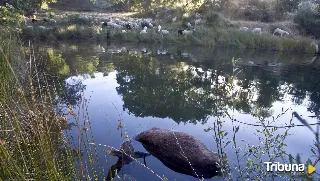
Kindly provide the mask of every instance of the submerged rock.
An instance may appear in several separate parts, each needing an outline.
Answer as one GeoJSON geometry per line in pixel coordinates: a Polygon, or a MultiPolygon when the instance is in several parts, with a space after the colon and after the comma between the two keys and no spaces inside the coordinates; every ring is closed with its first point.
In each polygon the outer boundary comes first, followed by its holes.
{"type": "Polygon", "coordinates": [[[211,178],[215,176],[220,176],[221,172],[221,168],[219,164],[219,158],[218,154],[208,150],[204,144],[194,137],[188,134],[181,132],[172,131],[165,129],[156,128],[152,128],[139,134],[135,138],[136,140],[142,143],[146,150],[155,157],[159,159],[166,166],[174,171],[188,175],[198,178],[211,178]]]}

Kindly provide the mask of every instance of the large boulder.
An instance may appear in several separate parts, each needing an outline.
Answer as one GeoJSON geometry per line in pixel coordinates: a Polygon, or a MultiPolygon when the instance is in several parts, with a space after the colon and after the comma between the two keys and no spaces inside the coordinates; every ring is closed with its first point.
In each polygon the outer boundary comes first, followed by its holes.
{"type": "Polygon", "coordinates": [[[218,154],[208,150],[204,144],[194,137],[188,134],[181,132],[172,131],[165,129],[156,128],[152,128],[152,129],[142,132],[135,137],[137,141],[141,142],[147,151],[162,162],[166,166],[174,171],[188,175],[198,178],[211,178],[215,176],[219,176],[221,173],[221,168],[219,164],[220,163],[218,154]]]}

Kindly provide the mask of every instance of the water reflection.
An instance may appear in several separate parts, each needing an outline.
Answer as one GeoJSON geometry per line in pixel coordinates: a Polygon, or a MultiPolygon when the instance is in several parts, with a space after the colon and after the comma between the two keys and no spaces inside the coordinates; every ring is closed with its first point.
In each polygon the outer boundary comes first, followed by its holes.
{"type": "MultiPolygon", "coordinates": [[[[261,168],[262,163],[269,160],[287,162],[287,154],[301,153],[300,148],[304,147],[307,152],[312,142],[305,142],[302,146],[288,136],[289,132],[300,134],[305,131],[302,127],[297,131],[291,131],[290,128],[279,129],[266,127],[299,124],[296,120],[290,118],[294,109],[305,117],[310,116],[315,118],[319,117],[319,107],[320,101],[319,88],[319,58],[271,52],[259,52],[240,50],[225,50],[190,47],[177,47],[167,46],[130,44],[122,45],[79,45],[75,48],[68,44],[59,44],[47,49],[38,51],[48,56],[48,62],[47,71],[56,77],[56,82],[60,82],[62,88],[68,90],[59,92],[59,98],[76,106],[84,98],[93,99],[91,114],[95,115],[93,119],[103,119],[104,114],[96,111],[104,108],[111,100],[118,103],[105,112],[115,121],[120,113],[114,113],[114,107],[127,119],[132,121],[128,123],[133,135],[150,127],[146,123],[148,119],[151,126],[160,125],[169,129],[171,120],[175,122],[177,128],[196,135],[209,145],[214,145],[209,140],[214,139],[216,148],[210,147],[210,149],[217,149],[220,155],[227,154],[229,158],[229,164],[238,169],[232,168],[234,179],[247,177],[264,179],[272,177],[271,173],[262,173],[261,168]],[[198,133],[204,129],[215,137],[206,138],[206,133],[198,133]],[[233,57],[240,58],[234,65],[231,61],[233,57]],[[245,123],[261,127],[245,127],[245,123]],[[291,142],[286,147],[282,142],[291,142]]],[[[106,126],[104,122],[99,122],[94,129],[98,141],[112,145],[118,143],[120,139],[106,141],[102,125],[106,126]]],[[[175,179],[193,180],[165,170],[154,160],[150,166],[160,172],[172,174],[170,178],[175,179]]],[[[150,179],[147,175],[134,175],[135,178],[150,179]]],[[[116,137],[116,131],[109,131],[112,138],[116,137]]],[[[305,153],[305,158],[309,157],[313,153],[305,153]]]]}
{"type": "Polygon", "coordinates": [[[131,56],[119,56],[115,65],[117,72],[117,81],[119,85],[117,88],[118,93],[123,97],[124,103],[123,108],[128,110],[135,115],[141,117],[153,116],[163,118],[169,117],[178,122],[184,122],[188,121],[196,123],[196,121],[206,122],[206,117],[213,114],[215,104],[214,101],[213,92],[225,94],[221,89],[211,90],[211,79],[204,79],[196,75],[196,71],[193,71],[191,67],[184,71],[183,69],[185,65],[184,63],[166,66],[149,57],[133,55],[131,56]]]}
{"type": "Polygon", "coordinates": [[[116,149],[110,146],[106,152],[110,155],[117,156],[118,158],[117,162],[113,165],[111,167],[108,172],[108,174],[106,180],[107,181],[111,181],[117,174],[122,168],[125,164],[129,164],[137,158],[144,158],[144,162],[146,166],[146,164],[145,160],[147,156],[151,155],[150,154],[142,152],[137,151],[135,152],[132,144],[131,141],[126,141],[122,143],[119,150],[116,149]]]}

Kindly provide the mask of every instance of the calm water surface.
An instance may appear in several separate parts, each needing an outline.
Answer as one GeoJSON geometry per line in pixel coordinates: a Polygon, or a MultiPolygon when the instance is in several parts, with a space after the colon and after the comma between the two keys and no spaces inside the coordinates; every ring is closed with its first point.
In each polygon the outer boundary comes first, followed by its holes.
{"type": "MultiPolygon", "coordinates": [[[[312,155],[311,146],[315,137],[307,127],[282,128],[291,124],[302,124],[295,118],[291,118],[294,110],[310,123],[315,123],[319,120],[320,92],[320,62],[319,58],[303,55],[283,54],[272,52],[257,52],[245,50],[212,49],[201,47],[180,47],[169,45],[121,44],[59,43],[35,48],[44,57],[46,70],[54,76],[66,93],[59,92],[58,100],[71,103],[78,114],[78,119],[81,126],[85,124],[93,135],[88,137],[89,142],[95,142],[100,166],[106,175],[111,165],[116,163],[117,157],[104,154],[105,146],[112,146],[118,149],[126,134],[130,138],[143,131],[155,127],[177,130],[191,134],[203,142],[210,150],[226,154],[233,180],[239,180],[237,169],[244,169],[249,161],[260,163],[269,160],[283,150],[282,154],[288,163],[288,154],[295,156],[299,153],[304,162],[312,155]],[[277,130],[272,131],[269,137],[260,132],[263,128],[262,124],[272,126],[279,126],[277,130]],[[284,135],[287,129],[289,135],[282,141],[274,141],[277,135],[284,135]],[[265,147],[264,139],[270,142],[270,148],[265,147]],[[232,57],[238,60],[233,67],[232,57]],[[85,120],[90,120],[89,126],[85,120]],[[122,128],[118,129],[121,122],[122,128]],[[228,78],[233,75],[234,79],[228,78]],[[236,146],[233,141],[235,137],[236,146]],[[283,147],[279,146],[283,142],[283,147]],[[229,118],[233,117],[236,121],[229,118]],[[235,132],[238,126],[239,130],[235,132]]],[[[160,176],[164,176],[170,180],[186,181],[199,180],[193,177],[177,173],[169,169],[153,156],[148,156],[146,160],[147,166],[160,176]]],[[[153,173],[136,162],[124,166],[118,175],[129,175],[124,180],[133,178],[137,180],[160,180],[153,173]]],[[[242,171],[251,174],[251,180],[261,173],[253,164],[251,169],[242,171]]],[[[140,143],[132,141],[136,151],[146,151],[140,143]]],[[[69,133],[76,138],[79,130],[74,126],[69,133]]],[[[283,162],[280,157],[273,160],[283,162]]],[[[69,122],[76,122],[71,117],[69,122]]],[[[317,158],[311,158],[313,163],[317,158]]],[[[138,159],[142,164],[144,159],[138,159]]],[[[275,180],[285,180],[283,177],[275,180]]]]}

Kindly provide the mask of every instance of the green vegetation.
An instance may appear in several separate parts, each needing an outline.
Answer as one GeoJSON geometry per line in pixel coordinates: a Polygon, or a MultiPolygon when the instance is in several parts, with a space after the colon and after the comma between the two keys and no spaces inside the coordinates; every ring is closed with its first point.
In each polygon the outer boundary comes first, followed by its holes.
{"type": "MultiPolygon", "coordinates": [[[[103,174],[94,170],[93,163],[96,160],[94,148],[88,146],[88,137],[90,135],[84,127],[90,127],[90,121],[80,124],[80,118],[74,113],[73,108],[70,104],[64,109],[68,109],[68,115],[62,114],[61,110],[56,108],[57,104],[54,99],[56,93],[52,83],[48,86],[48,81],[53,81],[46,78],[45,74],[38,72],[39,68],[37,62],[31,48],[26,53],[28,62],[27,67],[22,67],[21,62],[25,62],[24,54],[20,48],[20,43],[14,34],[8,29],[1,29],[0,40],[0,104],[0,178],[6,180],[16,179],[21,180],[35,179],[38,180],[80,180],[80,178],[103,178],[103,174]],[[69,119],[74,119],[79,132],[78,142],[76,148],[75,145],[66,134],[71,126],[67,121],[69,119]],[[82,158],[84,154],[90,161],[89,163],[84,163],[82,158]],[[15,72],[25,72],[25,74],[20,74],[15,72]],[[85,148],[85,152],[81,149],[85,148]]],[[[57,76],[66,76],[65,72],[70,71],[61,57],[52,57],[49,51],[49,56],[52,63],[51,67],[58,65],[61,70],[56,73],[57,76]]],[[[50,65],[49,68],[46,72],[50,72],[50,65]]],[[[52,69],[50,73],[55,73],[52,69]]]]}
{"type": "MultiPolygon", "coordinates": [[[[147,35],[141,35],[138,30],[124,33],[119,30],[102,28],[94,18],[83,18],[78,14],[57,18],[57,23],[47,24],[40,22],[31,26],[21,25],[21,15],[30,13],[52,1],[13,1],[7,0],[0,3],[0,89],[0,178],[4,180],[26,180],[30,179],[43,180],[101,180],[107,175],[99,165],[98,154],[96,150],[88,112],[75,113],[75,105],[86,108],[86,102],[78,93],[86,87],[80,82],[74,87],[66,90],[65,80],[70,73],[82,74],[87,73],[93,75],[98,69],[106,73],[117,70],[117,91],[123,97],[124,107],[137,116],[143,117],[152,116],[162,118],[170,118],[177,122],[205,123],[208,117],[214,115],[217,119],[213,126],[204,131],[213,133],[220,155],[224,155],[226,146],[233,143],[238,163],[233,170],[228,164],[226,156],[222,157],[227,171],[235,171],[242,180],[259,176],[262,180],[276,176],[262,170],[263,161],[261,156],[266,155],[269,161],[302,162],[299,155],[295,158],[284,150],[290,127],[279,128],[272,126],[287,110],[283,110],[274,120],[268,121],[272,114],[269,109],[274,101],[280,99],[282,95],[278,88],[281,83],[279,79],[265,80],[263,76],[256,88],[260,95],[254,102],[248,95],[249,81],[254,82],[254,78],[241,73],[241,67],[236,67],[236,60],[220,64],[229,69],[226,84],[215,84],[214,88],[211,83],[218,79],[218,72],[210,78],[202,72],[198,72],[190,67],[184,70],[187,64],[182,62],[165,66],[152,56],[132,55],[114,55],[114,62],[101,62],[98,56],[71,56],[67,59],[62,53],[58,53],[51,49],[45,49],[44,67],[40,64],[42,60],[31,45],[27,48],[21,48],[20,36],[27,40],[76,40],[137,42],[156,43],[172,43],[180,45],[188,45],[234,47],[302,53],[314,53],[314,47],[310,44],[311,38],[298,38],[274,37],[270,33],[261,35],[238,31],[238,27],[226,18],[229,12],[246,20],[272,22],[280,19],[281,15],[298,10],[294,20],[308,35],[319,36],[319,6],[298,6],[299,1],[274,1],[270,4],[264,1],[253,0],[248,2],[249,9],[236,11],[241,5],[232,5],[232,0],[220,1],[215,4],[196,0],[189,4],[184,1],[132,1],[128,4],[124,1],[115,1],[116,5],[121,5],[145,14],[155,15],[157,6],[164,3],[169,7],[174,8],[179,21],[171,23],[172,16],[163,15],[161,25],[170,31],[170,35],[161,35],[155,30],[149,30],[147,35]],[[245,152],[241,152],[237,135],[240,128],[229,109],[247,113],[253,113],[259,120],[259,127],[256,131],[261,144],[255,146],[243,141],[245,145],[245,152]],[[195,12],[191,8],[198,8],[206,23],[198,26],[192,36],[178,36],[177,29],[185,26],[186,22],[194,20],[195,12]],[[78,134],[76,143],[67,135],[73,125],[78,134]],[[223,128],[224,124],[232,122],[232,131],[228,132],[223,128]],[[238,75],[246,77],[239,85],[235,84],[238,75]],[[68,64],[70,60],[75,62],[73,67],[68,64]],[[226,139],[228,134],[232,135],[231,140],[226,139]],[[246,167],[239,166],[245,160],[246,167]],[[236,91],[236,87],[242,87],[241,91],[236,91]],[[75,124],[70,124],[67,120],[72,120],[75,124]],[[271,12],[277,12],[273,17],[271,12]],[[127,77],[135,81],[128,81],[127,77]],[[108,32],[111,38],[106,37],[108,32]],[[46,28],[40,28],[44,24],[46,28]]],[[[313,94],[318,88],[317,81],[318,76],[310,76],[307,69],[308,75],[285,75],[295,80],[291,84],[297,86],[291,89],[297,92],[297,101],[301,101],[310,92],[313,103],[308,107],[314,111],[319,109],[315,102],[319,102],[317,95],[313,94]],[[302,82],[312,82],[307,85],[302,82]]],[[[311,130],[315,136],[315,146],[311,150],[318,159],[320,154],[319,132],[315,131],[298,115],[300,122],[311,130]]],[[[120,119],[119,128],[123,125],[120,119]]],[[[260,71],[259,67],[252,71],[260,71]]],[[[304,163],[311,163],[310,159],[304,163]]],[[[226,172],[225,177],[230,177],[226,172]]]]}
{"type": "Polygon", "coordinates": [[[79,14],[72,14],[66,19],[62,20],[55,25],[50,26],[46,29],[41,28],[37,25],[30,27],[24,27],[22,30],[22,35],[26,40],[30,39],[54,41],[59,40],[78,40],[101,41],[112,41],[135,42],[158,43],[168,43],[192,45],[206,46],[210,46],[212,47],[217,45],[227,47],[247,48],[269,50],[302,53],[314,53],[315,48],[310,43],[311,39],[305,38],[293,39],[274,36],[267,34],[260,35],[249,32],[240,32],[227,20],[223,18],[217,13],[210,11],[204,15],[208,25],[199,25],[196,29],[194,35],[184,36],[178,36],[177,29],[193,17],[188,17],[181,22],[173,24],[160,24],[171,32],[167,35],[162,35],[158,33],[156,29],[152,29],[148,30],[148,34],[141,35],[139,30],[129,30],[125,33],[118,29],[101,28],[95,21],[95,19],[91,18],[85,19],[80,17],[79,14]],[[111,36],[110,40],[107,40],[107,32],[111,36]]]}
{"type": "MultiPolygon", "coordinates": [[[[0,99],[3,100],[7,96],[7,91],[12,89],[14,86],[14,75],[13,77],[12,72],[10,69],[12,68],[9,63],[8,65],[6,59],[10,59],[10,60],[14,59],[17,55],[16,51],[15,51],[18,46],[19,46],[17,42],[17,36],[14,36],[14,34],[10,33],[11,29],[9,28],[5,28],[7,29],[1,29],[0,33],[1,33],[0,45],[1,49],[0,56],[0,68],[1,66],[0,73],[0,81],[3,82],[7,82],[6,84],[2,84],[3,87],[0,88],[3,90],[7,90],[5,91],[0,91],[0,99]]],[[[12,65],[13,64],[17,63],[12,61],[12,65]]],[[[12,94],[12,92],[8,93],[8,94],[12,94]]]]}
{"type": "Polygon", "coordinates": [[[307,2],[303,3],[302,3],[294,19],[297,24],[304,30],[306,34],[311,35],[317,38],[320,38],[320,20],[319,22],[320,16],[320,7],[318,7],[318,8],[311,4],[307,2]]]}
{"type": "Polygon", "coordinates": [[[11,14],[2,14],[3,11],[0,11],[0,17],[6,17],[11,15],[13,13],[19,13],[28,14],[32,13],[41,8],[42,8],[46,9],[49,3],[53,3],[57,1],[55,0],[3,0],[0,2],[0,6],[5,9],[3,9],[3,10],[7,9],[11,14]],[[2,16],[5,15],[7,16],[2,16]]]}
{"type": "MultiPolygon", "coordinates": [[[[139,1],[112,1],[113,4],[119,6],[129,6],[132,10],[140,12],[139,16],[155,18],[157,23],[169,30],[171,34],[163,36],[157,33],[156,28],[152,30],[146,35],[140,35],[138,30],[134,31],[130,31],[126,34],[122,33],[121,30],[107,30],[107,28],[102,29],[99,23],[101,20],[91,16],[84,17],[77,13],[68,15],[54,16],[51,13],[49,18],[57,19],[57,23],[45,23],[41,21],[41,17],[47,18],[47,16],[42,16],[38,17],[40,22],[28,26],[22,25],[22,36],[27,40],[47,40],[51,41],[62,40],[81,40],[106,41],[107,37],[107,32],[110,31],[111,40],[158,43],[174,43],[192,45],[210,46],[221,45],[219,46],[272,50],[279,51],[303,53],[314,53],[315,48],[311,46],[311,38],[303,38],[297,34],[300,30],[299,29],[303,30],[302,34],[312,35],[316,37],[320,34],[318,26],[319,18],[316,4],[306,3],[299,4],[300,0],[288,1],[262,1],[258,0],[244,1],[236,3],[231,0],[215,3],[208,1],[195,0],[190,3],[183,1],[143,1],[143,4],[139,1]],[[262,27],[263,35],[253,35],[249,32],[245,33],[238,31],[239,27],[243,25],[241,22],[233,22],[228,19],[237,20],[243,20],[267,22],[275,22],[268,27],[260,23],[248,25],[249,28],[262,27]],[[203,23],[195,27],[196,32],[193,36],[183,37],[178,36],[177,29],[186,28],[186,22],[194,22],[195,18],[195,12],[201,12],[203,23]],[[295,12],[298,8],[295,18],[296,26],[285,26],[274,21],[280,21],[283,16],[287,13],[295,12]],[[282,28],[290,32],[289,38],[275,37],[271,36],[275,28],[282,28]],[[179,20],[172,24],[171,20],[175,16],[179,20]],[[156,8],[163,4],[164,2],[167,8],[156,8]],[[244,11],[242,7],[247,7],[244,11]]],[[[5,18],[4,22],[21,22],[20,14],[29,10],[38,8],[53,1],[27,3],[12,3],[10,4],[2,3],[0,14],[5,18]]]]}
{"type": "MultiPolygon", "coordinates": [[[[27,79],[25,86],[20,89],[19,83],[13,84],[17,88],[15,92],[6,95],[1,104],[5,108],[1,108],[1,129],[0,157],[1,161],[1,178],[10,179],[69,180],[79,180],[83,177],[87,179],[93,178],[99,180],[108,174],[98,170],[100,160],[97,160],[95,149],[88,144],[93,142],[89,118],[82,119],[75,111],[72,105],[81,105],[82,99],[70,94],[77,92],[71,89],[69,93],[60,92],[59,87],[65,87],[58,84],[55,90],[49,87],[45,82],[63,82],[69,72],[92,73],[100,68],[107,71],[113,69],[117,71],[118,93],[123,96],[124,106],[133,114],[142,117],[153,116],[162,118],[169,117],[178,123],[187,121],[195,124],[200,121],[205,124],[209,115],[217,115],[217,120],[214,125],[205,130],[214,135],[218,150],[224,161],[223,165],[226,170],[225,177],[229,177],[227,171],[231,170],[238,174],[240,180],[257,177],[263,180],[278,176],[264,171],[262,155],[266,154],[271,161],[291,162],[302,162],[298,155],[296,159],[285,151],[289,128],[281,129],[271,126],[288,110],[283,110],[281,114],[272,121],[268,119],[272,114],[269,109],[273,102],[282,96],[277,88],[281,80],[260,80],[261,84],[256,85],[260,95],[256,101],[252,101],[246,94],[249,88],[245,82],[234,83],[238,76],[245,76],[244,80],[254,81],[251,75],[241,74],[241,67],[237,67],[237,62],[224,61],[221,65],[231,73],[226,84],[216,84],[212,88],[211,83],[217,79],[218,74],[212,75],[203,79],[203,72],[196,72],[197,76],[193,76],[192,65],[186,70],[183,68],[189,64],[181,62],[168,65],[158,63],[156,58],[150,56],[118,54],[112,57],[114,67],[105,65],[98,57],[90,55],[85,56],[59,53],[50,48],[41,50],[49,57],[44,71],[54,76],[54,80],[41,78],[47,77],[37,71],[36,61],[27,59],[35,67],[26,73],[27,79]],[[240,128],[229,108],[243,112],[254,113],[259,120],[260,126],[257,130],[258,137],[262,142],[258,145],[253,145],[245,141],[240,142],[237,135],[240,128]],[[65,120],[75,120],[79,136],[79,142],[70,144],[70,138],[64,134],[70,127],[65,120]],[[232,144],[235,148],[239,165],[227,165],[226,147],[232,144]],[[64,100],[60,102],[69,104],[66,108],[68,115],[61,114],[61,110],[54,110],[53,95],[58,95],[64,100]],[[234,122],[233,131],[226,131],[223,124],[229,124],[230,120],[234,122]],[[89,163],[81,160],[86,157],[90,158],[89,163]],[[244,88],[239,91],[235,91],[239,85],[244,88]],[[74,62],[72,67],[66,60],[69,56],[68,61],[74,62]],[[131,81],[127,82],[126,77],[131,77],[131,81]],[[240,163],[246,162],[247,166],[242,166],[240,163]],[[238,93],[233,95],[233,90],[238,93]],[[223,119],[225,115],[228,119],[223,119]]],[[[14,46],[7,50],[4,57],[7,67],[10,67],[8,62],[13,62],[18,55],[13,56],[19,44],[16,40],[10,40],[14,46]],[[12,57],[8,61],[7,57],[12,57]]],[[[9,68],[4,75],[13,75],[4,79],[3,83],[10,79],[14,82],[19,82],[14,78],[15,74],[9,68]]],[[[309,75],[290,75],[295,76],[293,84],[302,83],[300,79],[304,79],[309,75]]],[[[315,90],[316,85],[312,84],[303,84],[302,89],[315,90]]],[[[30,46],[25,52],[27,56],[35,57],[30,46]]],[[[2,39],[8,43],[9,31],[2,39]]],[[[77,47],[70,46],[65,48],[77,50],[77,47]]],[[[6,50],[4,42],[0,50],[6,50]]],[[[256,73],[261,76],[267,73],[256,73]]],[[[0,83],[1,87],[8,85],[0,83]]],[[[4,92],[8,92],[6,87],[4,92]]]]}
{"type": "Polygon", "coordinates": [[[15,23],[19,22],[20,18],[20,15],[17,9],[11,5],[9,4],[5,4],[5,6],[3,5],[1,6],[0,4],[0,17],[1,17],[0,21],[0,25],[11,23],[15,23]]]}

